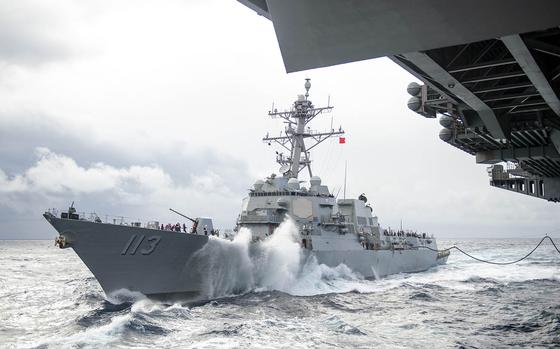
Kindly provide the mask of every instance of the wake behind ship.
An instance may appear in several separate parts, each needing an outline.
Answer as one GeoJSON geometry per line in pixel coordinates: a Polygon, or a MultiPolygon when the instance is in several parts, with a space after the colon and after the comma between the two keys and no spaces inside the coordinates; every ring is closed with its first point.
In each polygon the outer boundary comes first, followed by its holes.
{"type": "MultiPolygon", "coordinates": [[[[297,241],[300,245],[303,265],[306,259],[315,257],[318,263],[333,267],[343,264],[363,277],[373,279],[400,272],[419,272],[446,262],[449,252],[438,254],[435,237],[412,231],[383,229],[363,193],[358,199],[337,199],[319,177],[312,173],[310,151],[329,138],[344,135],[342,128],[325,132],[314,132],[306,125],[315,118],[332,110],[331,106],[316,108],[309,99],[310,80],[305,79],[306,94],[298,96],[291,109],[284,112],[270,111],[269,116],[282,119],[287,126],[279,137],[265,136],[264,142],[277,145],[287,153],[276,152],[280,171],[256,182],[243,202],[235,231],[248,230],[251,235],[251,246],[247,253],[255,255],[259,245],[274,235],[281,223],[288,219],[294,221],[298,232],[297,241]],[[305,169],[308,174],[308,186],[301,185],[300,175],[305,169]]],[[[208,296],[204,289],[208,278],[220,278],[224,275],[209,275],[213,270],[206,268],[213,255],[203,252],[214,239],[231,238],[235,237],[215,237],[211,218],[188,219],[193,221],[193,226],[189,233],[183,228],[167,230],[157,222],[150,222],[143,226],[138,222],[127,224],[121,221],[103,222],[95,214],[88,219],[83,215],[78,215],[73,206],[66,212],[47,211],[43,215],[59,234],[56,244],[62,248],[71,247],[93,274],[107,295],[126,290],[156,298],[173,299],[203,298],[208,296]]]]}

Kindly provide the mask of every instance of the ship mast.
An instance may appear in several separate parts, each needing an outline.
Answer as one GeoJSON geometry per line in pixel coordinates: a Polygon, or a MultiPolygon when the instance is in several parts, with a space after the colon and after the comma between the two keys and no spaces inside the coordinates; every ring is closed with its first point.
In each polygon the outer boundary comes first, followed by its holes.
{"type": "Polygon", "coordinates": [[[310,177],[312,177],[310,154],[310,150],[327,139],[334,136],[345,134],[341,127],[337,132],[333,129],[329,132],[319,132],[313,131],[309,128],[306,129],[307,124],[317,116],[321,114],[330,112],[333,108],[332,106],[322,107],[316,108],[309,99],[309,90],[311,86],[310,79],[307,78],[304,86],[306,90],[305,95],[298,95],[298,99],[294,103],[290,111],[279,112],[275,109],[269,112],[268,115],[273,118],[281,117],[287,125],[284,132],[278,137],[271,137],[267,134],[262,140],[270,145],[273,141],[278,144],[289,152],[289,157],[277,152],[277,157],[276,161],[281,165],[280,171],[285,177],[297,179],[300,171],[307,167],[310,177]],[[310,144],[306,144],[305,139],[310,139],[310,144]]]}

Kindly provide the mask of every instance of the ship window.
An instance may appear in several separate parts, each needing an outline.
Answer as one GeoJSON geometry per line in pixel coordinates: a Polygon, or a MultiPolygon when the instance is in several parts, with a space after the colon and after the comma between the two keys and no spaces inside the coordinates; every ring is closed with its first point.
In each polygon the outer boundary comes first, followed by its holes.
{"type": "Polygon", "coordinates": [[[367,225],[367,221],[366,217],[362,217],[358,216],[357,219],[358,224],[361,225],[367,225]]]}
{"type": "Polygon", "coordinates": [[[373,218],[369,217],[368,219],[369,223],[369,225],[373,226],[373,218]]]}

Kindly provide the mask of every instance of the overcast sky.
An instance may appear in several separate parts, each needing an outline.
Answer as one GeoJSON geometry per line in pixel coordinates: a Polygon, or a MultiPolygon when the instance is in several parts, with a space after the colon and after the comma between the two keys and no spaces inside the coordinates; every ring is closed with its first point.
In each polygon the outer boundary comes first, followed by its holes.
{"type": "Polygon", "coordinates": [[[442,237],[532,237],[559,230],[560,205],[490,187],[485,166],[475,164],[474,158],[438,140],[439,122],[421,117],[407,110],[406,86],[414,78],[387,59],[377,59],[286,75],[272,23],[234,0],[178,1],[56,1],[1,0],[0,9],[0,239],[52,238],[56,233],[40,215],[48,207],[65,208],[74,200],[78,210],[106,215],[123,215],[135,220],[177,221],[167,210],[171,207],[194,216],[212,216],[217,226],[232,229],[243,199],[253,182],[278,170],[273,149],[260,141],[267,132],[279,133],[284,125],[265,116],[273,103],[280,110],[288,108],[298,94],[303,93],[304,77],[312,78],[311,99],[317,107],[326,103],[329,97],[335,109],[313,125],[321,131],[341,124],[347,133],[345,146],[329,140],[312,155],[315,172],[336,192],[343,185],[344,161],[348,161],[348,198],[366,193],[383,225],[397,227],[402,219],[405,227],[431,232],[442,237]]]}

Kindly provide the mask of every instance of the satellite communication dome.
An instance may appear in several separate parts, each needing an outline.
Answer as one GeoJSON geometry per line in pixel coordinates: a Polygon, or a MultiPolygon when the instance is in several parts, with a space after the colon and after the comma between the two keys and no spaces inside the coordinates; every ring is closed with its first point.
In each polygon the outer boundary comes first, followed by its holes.
{"type": "Polygon", "coordinates": [[[415,112],[419,110],[421,106],[421,102],[419,98],[413,96],[408,100],[407,105],[410,110],[415,111],[415,112]]]}
{"type": "Polygon", "coordinates": [[[254,184],[254,189],[258,191],[260,191],[262,188],[264,184],[264,181],[261,180],[257,180],[254,184]]]}
{"type": "Polygon", "coordinates": [[[416,96],[420,93],[421,89],[421,85],[415,82],[411,82],[407,87],[407,92],[412,96],[416,96]]]}
{"type": "Polygon", "coordinates": [[[447,141],[451,140],[453,133],[453,131],[449,129],[445,128],[439,132],[439,138],[442,140],[447,142],[447,141]]]}
{"type": "Polygon", "coordinates": [[[314,176],[310,178],[310,182],[311,186],[319,186],[321,183],[321,178],[317,176],[314,176]]]}
{"type": "Polygon", "coordinates": [[[448,129],[452,128],[453,125],[455,121],[452,117],[446,115],[442,115],[440,118],[439,122],[441,126],[448,129]]]}

